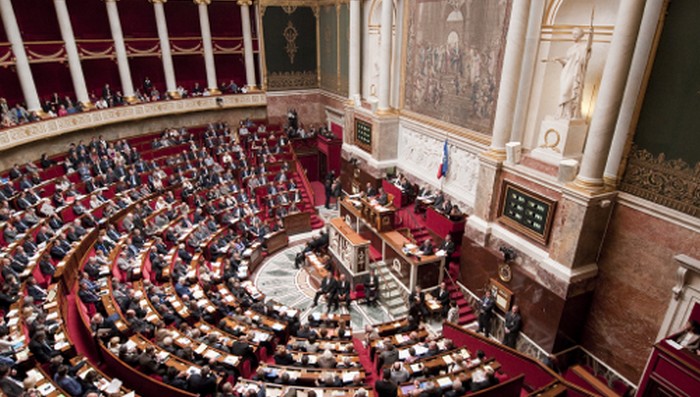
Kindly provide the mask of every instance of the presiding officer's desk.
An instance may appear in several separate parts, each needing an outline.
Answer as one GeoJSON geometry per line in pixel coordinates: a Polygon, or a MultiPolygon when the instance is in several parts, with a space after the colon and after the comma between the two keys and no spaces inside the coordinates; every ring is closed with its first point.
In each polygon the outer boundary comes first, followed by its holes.
{"type": "Polygon", "coordinates": [[[382,238],[384,242],[384,260],[391,272],[401,283],[403,287],[411,291],[418,285],[425,289],[436,286],[442,281],[444,274],[443,257],[434,254],[424,255],[420,252],[412,241],[398,231],[391,231],[386,233],[382,233],[382,238]]]}

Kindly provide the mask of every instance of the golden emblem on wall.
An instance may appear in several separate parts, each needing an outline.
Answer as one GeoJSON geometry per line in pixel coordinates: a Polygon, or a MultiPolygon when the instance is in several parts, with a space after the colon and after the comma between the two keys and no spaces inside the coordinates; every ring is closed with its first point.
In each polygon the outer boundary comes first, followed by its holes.
{"type": "Polygon", "coordinates": [[[294,25],[293,25],[292,21],[288,21],[288,26],[284,29],[283,34],[287,43],[285,47],[285,51],[286,51],[289,57],[291,64],[294,64],[294,59],[297,52],[298,48],[296,44],[296,40],[298,36],[298,32],[294,25]]]}
{"type": "Polygon", "coordinates": [[[561,137],[560,133],[556,130],[550,127],[545,133],[543,139],[544,143],[538,147],[542,148],[546,148],[551,149],[559,154],[561,152],[558,146],[561,141],[561,137]]]}

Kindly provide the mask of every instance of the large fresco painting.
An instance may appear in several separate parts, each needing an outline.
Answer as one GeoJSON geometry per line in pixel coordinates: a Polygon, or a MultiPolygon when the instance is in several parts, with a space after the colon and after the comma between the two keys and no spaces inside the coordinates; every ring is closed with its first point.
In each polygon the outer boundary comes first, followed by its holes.
{"type": "Polygon", "coordinates": [[[404,97],[405,109],[486,134],[491,134],[498,90],[511,0],[416,0],[409,2],[408,36],[406,57],[407,61],[404,97]]]}

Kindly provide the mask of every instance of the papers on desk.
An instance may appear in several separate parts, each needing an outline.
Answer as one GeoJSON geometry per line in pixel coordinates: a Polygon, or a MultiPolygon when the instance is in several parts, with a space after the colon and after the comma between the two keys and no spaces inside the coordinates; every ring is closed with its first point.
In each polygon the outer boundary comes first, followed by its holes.
{"type": "Polygon", "coordinates": [[[278,331],[282,331],[284,329],[284,325],[283,325],[279,323],[274,323],[271,327],[273,330],[278,331]]]}
{"type": "Polygon", "coordinates": [[[403,361],[404,360],[409,357],[410,354],[408,350],[410,349],[403,349],[399,351],[399,360],[403,361]]]}
{"type": "Polygon", "coordinates": [[[438,385],[442,388],[447,388],[451,386],[452,384],[452,380],[448,377],[444,377],[437,379],[437,381],[438,385]]]}
{"type": "Polygon", "coordinates": [[[684,347],[672,339],[669,339],[665,341],[672,347],[677,350],[682,350],[683,348],[684,347]]]}
{"type": "Polygon", "coordinates": [[[59,342],[54,345],[54,349],[59,351],[62,350],[67,347],[70,346],[67,342],[63,341],[64,342],[59,342]]]}
{"type": "Polygon", "coordinates": [[[138,346],[137,345],[134,341],[130,340],[127,340],[127,342],[125,342],[125,347],[126,345],[127,349],[134,349],[138,346]]]}
{"type": "Polygon", "coordinates": [[[434,254],[437,256],[444,257],[446,256],[446,252],[443,250],[439,250],[434,254]]]}
{"type": "Polygon", "coordinates": [[[314,354],[310,354],[309,356],[308,354],[309,361],[308,359],[309,364],[313,365],[317,363],[317,361],[318,357],[314,354]]]}
{"type": "Polygon", "coordinates": [[[221,356],[219,353],[212,349],[208,349],[203,355],[203,357],[207,358],[209,360],[214,360],[221,356]]]}
{"type": "Polygon", "coordinates": [[[421,372],[423,367],[422,364],[418,363],[414,364],[412,364],[411,363],[410,368],[413,373],[417,373],[421,372]]]}
{"type": "Polygon", "coordinates": [[[253,338],[253,342],[254,342],[258,343],[267,341],[269,339],[269,335],[261,332],[256,331],[254,334],[253,338]]]}
{"type": "Polygon", "coordinates": [[[200,355],[207,349],[207,345],[205,344],[201,344],[196,348],[194,352],[199,355],[200,355]]]}
{"type": "Polygon", "coordinates": [[[195,366],[190,366],[186,371],[188,375],[196,374],[200,374],[200,368],[194,367],[195,366]]]}
{"type": "Polygon", "coordinates": [[[450,355],[443,355],[442,358],[446,365],[451,365],[454,361],[450,355]]]}
{"type": "Polygon", "coordinates": [[[356,375],[359,375],[359,371],[353,371],[351,372],[344,372],[342,376],[342,379],[343,383],[351,383],[356,375]]]}
{"type": "Polygon", "coordinates": [[[55,386],[52,383],[48,382],[43,385],[42,385],[37,388],[41,395],[43,396],[47,396],[56,390],[55,386]]]}
{"type": "Polygon", "coordinates": [[[426,346],[419,345],[415,345],[414,348],[417,356],[420,356],[425,354],[428,352],[428,348],[424,347],[426,346]]]}
{"type": "Polygon", "coordinates": [[[230,355],[228,355],[224,358],[223,362],[231,366],[235,366],[237,365],[239,360],[238,357],[230,355]]]}
{"type": "Polygon", "coordinates": [[[120,379],[114,378],[107,386],[104,390],[105,393],[108,394],[116,393],[120,391],[122,384],[123,383],[119,380],[120,379]]]}
{"type": "Polygon", "coordinates": [[[161,351],[156,355],[157,361],[162,362],[164,362],[169,356],[171,354],[165,351],[161,351]]]}

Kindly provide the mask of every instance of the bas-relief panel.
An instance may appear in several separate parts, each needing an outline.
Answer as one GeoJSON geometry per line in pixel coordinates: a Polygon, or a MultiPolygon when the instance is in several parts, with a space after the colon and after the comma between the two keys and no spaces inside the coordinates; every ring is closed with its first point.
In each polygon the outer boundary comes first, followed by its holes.
{"type": "Polygon", "coordinates": [[[413,111],[479,132],[490,134],[493,123],[510,6],[510,0],[462,0],[428,1],[409,1],[408,31],[404,101],[404,106],[413,111]]]}
{"type": "MultiPolygon", "coordinates": [[[[402,123],[399,127],[398,162],[399,166],[433,185],[437,185],[441,183],[437,178],[438,167],[442,160],[444,140],[439,140],[421,132],[413,130],[402,123]]],[[[449,167],[448,173],[442,185],[444,191],[466,203],[471,207],[474,203],[478,180],[479,162],[477,155],[469,152],[452,144],[448,137],[449,167]]]]}

